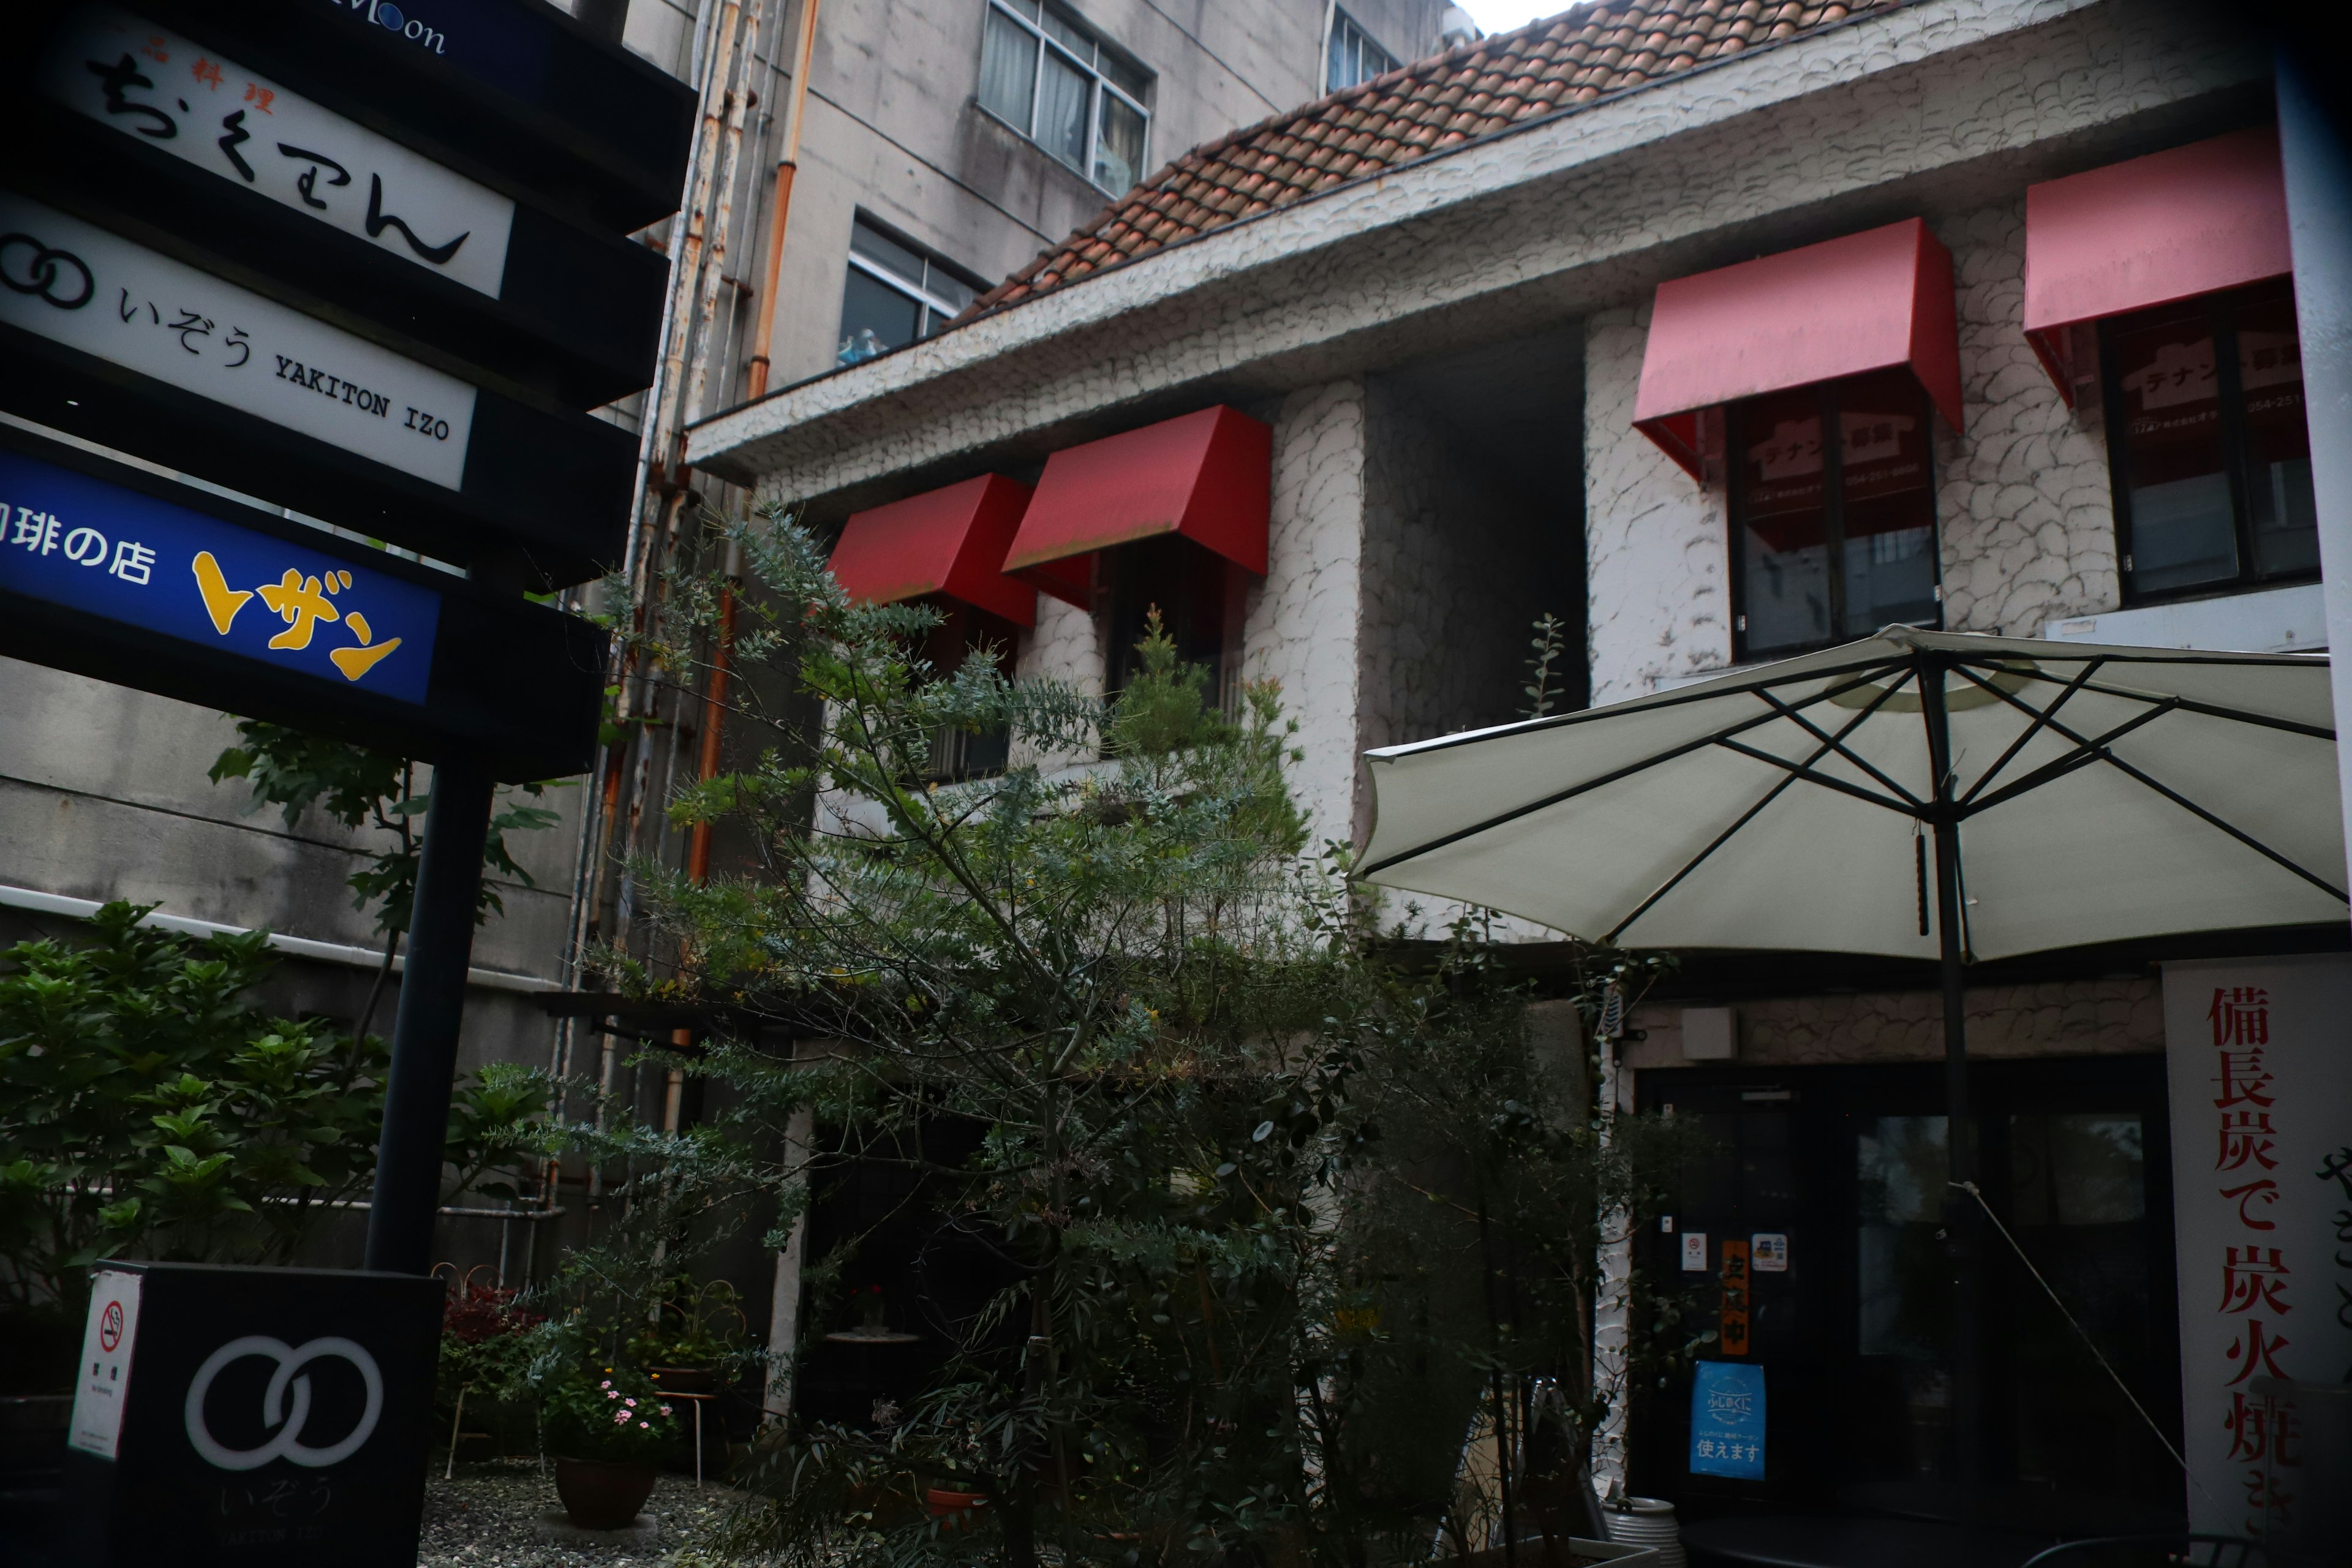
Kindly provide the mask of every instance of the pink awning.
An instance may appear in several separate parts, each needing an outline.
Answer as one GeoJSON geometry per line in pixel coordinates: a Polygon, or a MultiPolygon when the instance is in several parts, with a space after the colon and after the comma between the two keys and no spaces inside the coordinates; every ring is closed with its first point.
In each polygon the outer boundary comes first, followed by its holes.
{"type": "Polygon", "coordinates": [[[1699,427],[1702,413],[1744,398],[1896,367],[1908,368],[1953,429],[1962,426],[1955,300],[1950,255],[1920,219],[1912,219],[1664,283],[1658,288],[1637,396],[1634,425],[1696,478],[1704,472],[1699,427]]]}
{"type": "Polygon", "coordinates": [[[2028,339],[2070,403],[2074,394],[2069,328],[2105,318],[2287,275],[2292,262],[2276,128],[2264,125],[2027,187],[2024,324],[2028,339]]]}
{"type": "Polygon", "coordinates": [[[1005,556],[1032,496],[1027,486],[993,473],[851,515],[829,560],[834,574],[853,598],[869,603],[892,603],[929,595],[943,595],[1028,627],[1035,623],[1035,591],[1003,574],[1005,556]]]}
{"type": "Polygon", "coordinates": [[[1180,533],[1260,576],[1266,572],[1270,505],[1271,429],[1232,408],[1220,405],[1052,454],[1006,559],[1005,570],[1081,607],[1088,606],[1089,557],[1096,551],[1170,532],[1180,533]]]}

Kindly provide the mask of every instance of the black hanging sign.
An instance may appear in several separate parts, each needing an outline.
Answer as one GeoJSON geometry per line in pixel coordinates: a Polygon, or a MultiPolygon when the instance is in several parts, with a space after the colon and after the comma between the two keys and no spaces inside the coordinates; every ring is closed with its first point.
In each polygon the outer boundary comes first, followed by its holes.
{"type": "Polygon", "coordinates": [[[0,406],[57,429],[134,448],[140,456],[458,564],[488,564],[536,588],[574,584],[597,574],[618,555],[635,453],[634,439],[614,425],[488,390],[30,198],[0,191],[0,406]]]}
{"type": "MultiPolygon", "coordinates": [[[[546,0],[140,0],[135,9],[151,20],[358,120],[400,129],[402,139],[448,167],[488,169],[551,207],[609,232],[625,234],[670,216],[678,204],[696,122],[696,97],[689,87],[620,46],[602,39],[546,0]]],[[[65,7],[52,0],[41,7],[52,15],[65,7]]]]}
{"type": "Polygon", "coordinates": [[[514,783],[577,773],[592,763],[608,642],[595,625],[72,447],[0,426],[0,653],[435,762],[457,749],[488,757],[497,776],[514,783]]]}
{"type": "Polygon", "coordinates": [[[244,269],[298,300],[315,300],[583,408],[637,392],[649,380],[667,272],[666,259],[648,247],[559,218],[504,186],[446,166],[219,52],[125,10],[93,4],[68,12],[53,33],[0,78],[9,89],[0,122],[14,121],[21,183],[51,205],[71,205],[212,271],[244,269]]]}

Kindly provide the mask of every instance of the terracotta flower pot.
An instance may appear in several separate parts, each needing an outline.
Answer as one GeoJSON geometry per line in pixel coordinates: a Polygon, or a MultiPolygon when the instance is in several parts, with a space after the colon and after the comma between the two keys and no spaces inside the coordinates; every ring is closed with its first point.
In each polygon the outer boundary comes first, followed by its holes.
{"type": "Polygon", "coordinates": [[[717,1392],[720,1373],[716,1366],[659,1366],[649,1369],[664,1393],[709,1393],[717,1392]]]}
{"type": "Polygon", "coordinates": [[[582,1460],[558,1457],[556,1464],[556,1484],[560,1499],[571,1521],[585,1529],[622,1529],[632,1523],[653,1491],[657,1479],[656,1468],[650,1463],[582,1460]]]}

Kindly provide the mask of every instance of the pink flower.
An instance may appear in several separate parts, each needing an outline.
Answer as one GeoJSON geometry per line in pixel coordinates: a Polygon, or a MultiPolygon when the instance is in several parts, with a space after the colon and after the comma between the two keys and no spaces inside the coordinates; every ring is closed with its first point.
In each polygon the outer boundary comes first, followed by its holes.
{"type": "Polygon", "coordinates": [[[663,1405],[658,1407],[659,1413],[666,1417],[671,1415],[672,1412],[671,1406],[667,1405],[663,1405]]]}
{"type": "Polygon", "coordinates": [[[650,1423],[642,1421],[639,1424],[641,1427],[646,1429],[650,1430],[650,1423]]]}
{"type": "Polygon", "coordinates": [[[625,1405],[633,1408],[636,1405],[637,1402],[633,1398],[629,1398],[624,1401],[625,1405]]]}
{"type": "Polygon", "coordinates": [[[615,1426],[625,1426],[631,1417],[625,1412],[616,1414],[614,1420],[615,1426]]]}
{"type": "Polygon", "coordinates": [[[621,1396],[617,1392],[608,1391],[605,1395],[608,1400],[620,1398],[621,1396]]]}
{"type": "Polygon", "coordinates": [[[609,1379],[600,1383],[599,1387],[605,1389],[609,1389],[613,1386],[609,1379]]]}

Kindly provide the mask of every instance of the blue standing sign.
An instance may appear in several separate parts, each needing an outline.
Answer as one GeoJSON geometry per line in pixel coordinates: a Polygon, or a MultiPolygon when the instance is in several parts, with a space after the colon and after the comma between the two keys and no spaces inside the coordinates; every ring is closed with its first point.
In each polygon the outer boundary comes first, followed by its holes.
{"type": "Polygon", "coordinates": [[[1696,1365],[1691,1407],[1689,1473],[1759,1480],[1765,1479],[1766,1427],[1766,1395],[1764,1370],[1757,1364],[1700,1361],[1696,1365]]]}
{"type": "Polygon", "coordinates": [[[33,598],[314,677],[323,682],[419,704],[427,700],[442,596],[416,584],[16,452],[0,450],[0,586],[33,598]]]}

